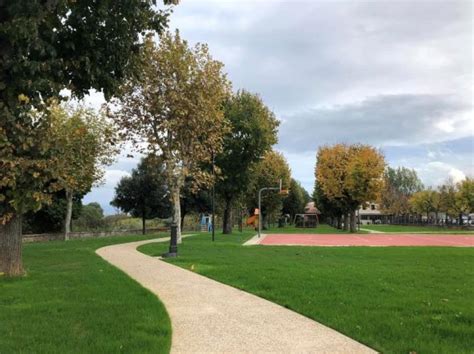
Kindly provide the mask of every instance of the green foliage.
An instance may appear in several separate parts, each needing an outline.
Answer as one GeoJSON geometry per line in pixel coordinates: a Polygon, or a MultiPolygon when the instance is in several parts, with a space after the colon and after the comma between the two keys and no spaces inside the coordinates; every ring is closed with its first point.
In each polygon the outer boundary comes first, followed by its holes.
{"type": "Polygon", "coordinates": [[[259,96],[250,93],[244,90],[239,91],[226,102],[225,107],[225,117],[230,126],[230,130],[224,137],[222,152],[216,156],[216,165],[220,171],[220,178],[216,186],[217,192],[225,198],[233,198],[245,191],[250,181],[252,165],[259,161],[264,155],[277,141],[277,128],[279,124],[274,115],[264,104],[259,96]]]}
{"type": "MultiPolygon", "coordinates": [[[[198,185],[207,185],[211,178],[210,174],[201,169],[202,164],[210,163],[212,154],[216,154],[221,151],[223,138],[228,129],[224,118],[223,103],[230,94],[230,83],[223,72],[223,64],[213,59],[206,44],[198,44],[192,48],[180,36],[177,30],[174,35],[167,33],[162,36],[157,46],[151,38],[146,39],[140,67],[140,77],[128,80],[121,86],[121,95],[117,102],[120,108],[114,115],[124,134],[139,149],[144,141],[148,151],[154,155],[160,155],[166,167],[165,172],[173,206],[172,221],[180,224],[180,191],[184,186],[187,178],[192,176],[192,181],[198,185]]],[[[180,240],[180,230],[178,226],[178,240],[180,240]]]]}
{"type": "Polygon", "coordinates": [[[140,35],[150,31],[161,32],[166,25],[168,12],[156,9],[154,0],[123,0],[100,2],[89,0],[74,1],[60,0],[46,2],[34,0],[30,1],[0,1],[0,221],[5,224],[14,214],[39,209],[44,202],[50,201],[50,194],[57,190],[59,186],[51,183],[56,177],[48,139],[50,126],[49,118],[41,113],[51,98],[58,97],[61,90],[67,88],[74,96],[81,97],[91,88],[104,92],[107,99],[113,94],[122,80],[135,72],[140,35]]]}
{"type": "Polygon", "coordinates": [[[118,151],[117,144],[117,138],[114,127],[103,112],[97,113],[93,109],[82,107],[75,108],[64,104],[60,105],[54,103],[48,107],[47,111],[51,118],[51,138],[54,142],[54,156],[57,162],[57,178],[62,188],[72,193],[83,193],[91,188],[94,183],[99,182],[104,173],[103,167],[112,163],[115,155],[118,151]]]}
{"type": "Polygon", "coordinates": [[[440,192],[430,189],[426,189],[428,190],[423,190],[413,193],[409,199],[409,203],[412,211],[419,214],[426,214],[427,217],[430,212],[438,212],[440,209],[440,192]]]}
{"type": "Polygon", "coordinates": [[[403,167],[399,167],[396,169],[389,167],[388,166],[384,174],[384,177],[391,187],[395,189],[398,192],[404,195],[409,196],[416,192],[420,191],[424,188],[423,184],[417,175],[416,171],[414,169],[410,169],[403,167]]]}
{"type": "Polygon", "coordinates": [[[466,213],[474,212],[474,178],[466,178],[457,184],[457,188],[458,192],[457,193],[457,197],[459,209],[466,213]]]}
{"type": "Polygon", "coordinates": [[[136,169],[132,169],[131,176],[122,177],[115,189],[115,196],[111,204],[124,212],[129,213],[134,217],[138,217],[146,219],[155,218],[166,218],[170,216],[171,210],[169,199],[169,192],[166,183],[166,178],[164,172],[164,165],[157,159],[150,156],[141,160],[136,169]]]}
{"type": "Polygon", "coordinates": [[[93,202],[83,206],[81,212],[80,216],[75,223],[80,230],[86,230],[90,231],[95,230],[99,230],[103,228],[105,224],[104,219],[104,215],[102,207],[97,203],[93,202]]]}
{"type": "Polygon", "coordinates": [[[309,200],[308,201],[309,197],[306,191],[299,182],[292,178],[291,179],[289,189],[289,193],[287,197],[283,201],[283,205],[282,214],[289,214],[292,221],[296,213],[304,213],[304,209],[309,200]]]}
{"type": "Polygon", "coordinates": [[[203,189],[195,190],[191,181],[185,183],[181,197],[180,201],[181,209],[181,223],[183,223],[185,216],[191,212],[202,213],[210,213],[212,209],[211,192],[207,189],[203,189]]]}
{"type": "Polygon", "coordinates": [[[247,191],[250,182],[252,166],[260,160],[263,156],[277,141],[277,128],[279,124],[274,115],[264,104],[257,95],[241,90],[226,101],[225,106],[225,117],[230,127],[229,131],[224,137],[222,151],[215,157],[216,165],[219,172],[216,188],[217,195],[224,201],[224,233],[230,233],[232,228],[231,210],[235,201],[247,191]]]}
{"type": "Polygon", "coordinates": [[[421,191],[424,187],[415,170],[402,167],[395,168],[387,167],[384,173],[384,183],[383,190],[380,197],[380,204],[382,209],[394,215],[400,215],[408,213],[410,209],[409,198],[415,193],[421,191]]]}
{"type": "MultiPolygon", "coordinates": [[[[263,159],[253,167],[252,172],[251,183],[247,192],[247,200],[248,209],[252,209],[258,207],[258,192],[261,188],[274,187],[279,187],[279,183],[281,178],[283,188],[287,189],[290,184],[291,176],[291,172],[287,162],[283,155],[280,153],[272,150],[266,153],[263,159]]],[[[262,215],[266,220],[267,216],[280,216],[282,208],[284,196],[280,195],[277,191],[267,191],[262,193],[262,215]]]]}
{"type": "MultiPolygon", "coordinates": [[[[64,191],[59,191],[52,195],[52,201],[50,205],[43,206],[39,211],[26,213],[23,218],[23,233],[55,233],[63,231],[64,227],[64,217],[66,213],[67,204],[64,191]]],[[[81,202],[82,196],[76,195],[73,200],[72,215],[72,219],[77,219],[82,211],[82,204],[81,202]]]]}

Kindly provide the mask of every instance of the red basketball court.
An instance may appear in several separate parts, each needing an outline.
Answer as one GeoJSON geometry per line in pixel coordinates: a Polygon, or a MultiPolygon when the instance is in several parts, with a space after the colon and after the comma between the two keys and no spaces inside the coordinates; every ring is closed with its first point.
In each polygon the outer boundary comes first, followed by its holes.
{"type": "Polygon", "coordinates": [[[382,246],[437,246],[460,247],[474,247],[474,235],[458,235],[428,234],[358,234],[354,235],[346,234],[271,234],[264,236],[260,243],[263,245],[287,245],[310,246],[382,246]]]}

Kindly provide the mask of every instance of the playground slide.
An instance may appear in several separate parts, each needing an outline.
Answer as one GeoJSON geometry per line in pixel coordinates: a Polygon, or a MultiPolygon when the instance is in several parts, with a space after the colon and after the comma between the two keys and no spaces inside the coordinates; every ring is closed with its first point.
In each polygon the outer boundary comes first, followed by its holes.
{"type": "Polygon", "coordinates": [[[257,221],[257,215],[254,215],[250,217],[246,220],[246,224],[247,226],[250,225],[254,225],[257,221]]]}

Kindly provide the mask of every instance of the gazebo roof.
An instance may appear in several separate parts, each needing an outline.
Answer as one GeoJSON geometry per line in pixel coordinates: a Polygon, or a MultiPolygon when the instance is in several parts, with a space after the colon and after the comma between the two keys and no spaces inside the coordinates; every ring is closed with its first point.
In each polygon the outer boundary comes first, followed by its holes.
{"type": "Polygon", "coordinates": [[[315,202],[311,202],[307,203],[304,210],[305,212],[305,214],[320,214],[320,212],[317,207],[316,208],[315,202]]]}

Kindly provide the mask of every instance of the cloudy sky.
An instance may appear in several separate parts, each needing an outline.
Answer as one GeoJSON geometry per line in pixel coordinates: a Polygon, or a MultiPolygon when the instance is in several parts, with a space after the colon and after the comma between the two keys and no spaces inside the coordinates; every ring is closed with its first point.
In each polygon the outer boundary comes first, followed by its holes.
{"type": "MultiPolygon", "coordinates": [[[[207,42],[215,59],[222,61],[235,90],[243,88],[259,94],[281,121],[278,148],[287,157],[294,176],[310,193],[313,189],[315,157],[318,146],[338,142],[356,142],[372,144],[380,148],[391,166],[404,166],[416,169],[425,184],[434,186],[451,177],[457,180],[474,173],[473,54],[473,10],[471,1],[355,1],[271,1],[218,0],[212,1],[182,0],[171,17],[170,29],[179,28],[181,35],[191,43],[207,42]]],[[[136,165],[136,160],[120,157],[116,164],[108,168],[105,183],[87,195],[84,202],[99,201],[109,214],[114,211],[108,204],[113,196],[113,189],[118,180],[136,165]]],[[[96,105],[100,102],[100,95],[92,95],[89,102],[96,105]]]]}

